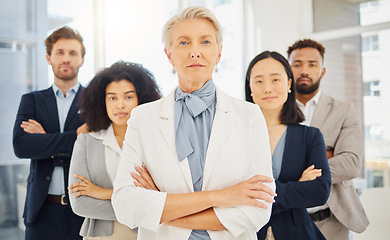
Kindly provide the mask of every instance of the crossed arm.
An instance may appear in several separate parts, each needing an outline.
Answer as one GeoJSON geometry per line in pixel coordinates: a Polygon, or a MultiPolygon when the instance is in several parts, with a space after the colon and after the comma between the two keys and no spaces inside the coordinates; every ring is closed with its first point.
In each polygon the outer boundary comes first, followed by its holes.
{"type": "MultiPolygon", "coordinates": [[[[232,207],[244,205],[267,209],[267,205],[256,199],[261,199],[269,203],[273,203],[274,191],[262,182],[274,182],[271,177],[257,175],[249,179],[231,187],[219,190],[198,192],[183,194],[168,194],[162,215],[160,223],[164,223],[168,225],[183,228],[209,230],[226,230],[217,217],[212,207],[232,207]]],[[[156,191],[159,191],[145,166],[140,167],[136,165],[135,169],[137,173],[134,172],[130,175],[135,179],[134,184],[139,187],[156,191]]]]}

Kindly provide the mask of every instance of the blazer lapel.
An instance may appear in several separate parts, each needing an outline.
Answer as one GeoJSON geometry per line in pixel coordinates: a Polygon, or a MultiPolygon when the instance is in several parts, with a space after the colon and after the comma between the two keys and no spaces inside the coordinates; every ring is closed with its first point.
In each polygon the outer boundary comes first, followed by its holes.
{"type": "Polygon", "coordinates": [[[315,111],[313,115],[312,122],[311,120],[310,126],[314,126],[315,127],[320,128],[327,116],[331,108],[329,99],[326,95],[322,93],[319,99],[318,104],[315,111]]]}
{"type": "Polygon", "coordinates": [[[211,175],[213,167],[214,167],[219,154],[224,144],[224,143],[228,136],[232,125],[230,110],[228,99],[224,93],[222,93],[217,87],[217,100],[216,111],[213,123],[209,142],[206,157],[203,178],[203,189],[207,184],[207,182],[211,175]]]}
{"type": "Polygon", "coordinates": [[[80,98],[83,87],[80,85],[79,89],[76,94],[71,106],[67,115],[67,116],[64,127],[64,131],[68,129],[69,125],[75,114],[79,111],[78,102],[79,98],[80,98]]]}
{"type": "Polygon", "coordinates": [[[56,98],[54,94],[52,86],[44,92],[45,97],[45,101],[44,102],[46,106],[47,110],[47,114],[49,119],[49,121],[40,124],[42,124],[49,125],[49,129],[44,129],[49,132],[60,132],[60,128],[59,121],[57,105],[56,98]]]}
{"type": "Polygon", "coordinates": [[[160,126],[160,130],[170,150],[174,157],[175,161],[177,161],[182,172],[184,178],[189,189],[193,192],[193,185],[188,160],[187,158],[179,162],[178,157],[176,150],[175,138],[174,121],[174,94],[176,90],[175,88],[169,95],[161,100],[163,101],[160,113],[160,117],[161,121],[160,126]]]}

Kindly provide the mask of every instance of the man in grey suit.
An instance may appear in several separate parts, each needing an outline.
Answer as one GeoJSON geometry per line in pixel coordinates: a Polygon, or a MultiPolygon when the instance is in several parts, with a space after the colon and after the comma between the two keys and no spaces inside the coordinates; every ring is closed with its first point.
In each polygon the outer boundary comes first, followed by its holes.
{"type": "Polygon", "coordinates": [[[304,39],[296,42],[288,48],[288,59],[292,68],[296,85],[298,105],[304,114],[306,119],[303,124],[314,126],[320,129],[324,138],[327,150],[327,154],[332,177],[332,183],[330,197],[325,205],[307,209],[311,217],[326,239],[337,240],[349,240],[349,230],[360,233],[364,231],[369,223],[355,190],[353,184],[352,179],[358,177],[362,163],[364,146],[361,125],[356,112],[352,104],[343,103],[321,92],[319,87],[321,80],[327,71],[323,66],[325,48],[319,43],[310,39],[304,39]]]}

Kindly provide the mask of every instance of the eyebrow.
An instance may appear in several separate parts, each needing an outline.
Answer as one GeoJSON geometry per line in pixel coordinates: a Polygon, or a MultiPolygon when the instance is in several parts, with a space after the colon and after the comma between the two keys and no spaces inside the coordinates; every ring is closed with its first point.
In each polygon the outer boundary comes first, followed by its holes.
{"type": "MultiPolygon", "coordinates": [[[[274,76],[280,76],[283,74],[277,73],[272,73],[269,75],[274,76]]],[[[265,75],[257,75],[252,78],[255,78],[262,77],[265,75]]]]}
{"type": "MultiPolygon", "coordinates": [[[[313,63],[317,63],[320,61],[314,60],[308,60],[308,62],[313,63]]],[[[295,60],[292,62],[303,62],[303,60],[295,60]]]]}
{"type": "MultiPolygon", "coordinates": [[[[126,92],[123,94],[134,93],[135,93],[135,90],[131,90],[126,92]]],[[[116,93],[113,93],[109,92],[105,95],[116,95],[116,93]]]]}
{"type": "MultiPolygon", "coordinates": [[[[203,35],[198,38],[202,38],[200,39],[204,38],[212,38],[212,35],[206,34],[207,35],[203,35]]],[[[184,36],[180,36],[176,38],[178,39],[176,40],[182,39],[180,38],[189,39],[192,37],[184,36]]]]}

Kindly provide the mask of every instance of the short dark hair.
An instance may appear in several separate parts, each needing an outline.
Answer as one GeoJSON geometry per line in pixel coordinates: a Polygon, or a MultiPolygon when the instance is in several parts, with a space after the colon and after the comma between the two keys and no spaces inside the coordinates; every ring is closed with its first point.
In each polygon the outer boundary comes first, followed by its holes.
{"type": "Polygon", "coordinates": [[[321,56],[323,61],[324,61],[324,58],[325,50],[324,46],[320,43],[311,39],[303,39],[295,42],[292,46],[288,47],[287,53],[289,58],[292,52],[297,49],[308,48],[313,48],[318,50],[321,56]]]}
{"type": "Polygon", "coordinates": [[[141,64],[119,61],[109,67],[98,72],[83,91],[79,102],[81,113],[81,117],[87,124],[90,131],[97,131],[108,128],[112,122],[109,118],[107,113],[105,100],[106,96],[106,88],[111,82],[123,80],[123,79],[127,80],[133,84],[135,88],[139,105],[149,102],[157,100],[161,98],[161,94],[154,77],[152,73],[146,69],[141,64]]]}
{"type": "Polygon", "coordinates": [[[54,31],[51,35],[46,38],[45,43],[46,47],[46,51],[49,56],[51,56],[53,45],[60,39],[74,39],[80,42],[81,46],[81,50],[82,58],[84,58],[86,51],[85,47],[83,43],[83,39],[79,33],[75,30],[67,26],[64,26],[54,31]]]}
{"type": "Polygon", "coordinates": [[[279,117],[282,124],[297,124],[304,121],[304,116],[298,106],[296,102],[296,93],[295,86],[292,69],[289,63],[286,58],[285,58],[280,54],[276,52],[264,51],[256,56],[250,63],[246,72],[245,89],[246,101],[253,103],[253,99],[251,95],[250,84],[250,79],[251,71],[255,64],[260,61],[267,58],[272,58],[279,62],[283,65],[287,75],[288,79],[291,79],[291,93],[289,93],[286,102],[284,103],[280,117],[279,117]]]}

